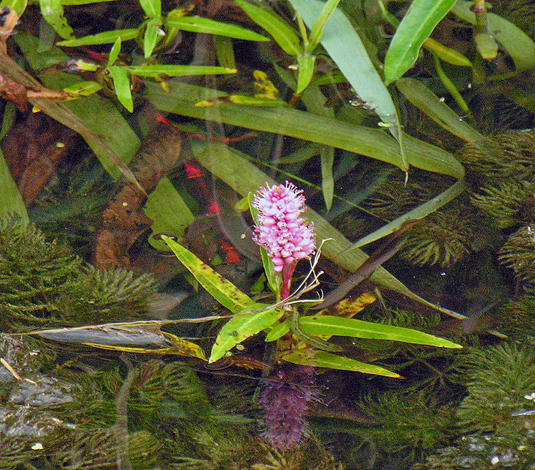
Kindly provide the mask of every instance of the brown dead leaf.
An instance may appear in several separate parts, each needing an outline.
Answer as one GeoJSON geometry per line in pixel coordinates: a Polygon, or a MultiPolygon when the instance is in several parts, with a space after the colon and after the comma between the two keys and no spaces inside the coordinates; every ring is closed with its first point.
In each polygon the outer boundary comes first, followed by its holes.
{"type": "Polygon", "coordinates": [[[80,95],[63,91],[53,90],[42,88],[38,89],[28,88],[27,91],[27,95],[28,99],[38,98],[53,99],[65,100],[71,98],[78,98],[80,95]]]}
{"type": "Polygon", "coordinates": [[[6,40],[11,36],[12,32],[15,27],[17,23],[19,18],[16,12],[8,7],[3,7],[0,11],[0,15],[3,19],[3,25],[0,29],[0,50],[7,54],[7,47],[6,40]]]}
{"type": "Polygon", "coordinates": [[[25,112],[27,108],[27,91],[25,86],[17,82],[4,74],[0,73],[0,97],[8,101],[11,101],[17,108],[20,112],[25,112]]]}

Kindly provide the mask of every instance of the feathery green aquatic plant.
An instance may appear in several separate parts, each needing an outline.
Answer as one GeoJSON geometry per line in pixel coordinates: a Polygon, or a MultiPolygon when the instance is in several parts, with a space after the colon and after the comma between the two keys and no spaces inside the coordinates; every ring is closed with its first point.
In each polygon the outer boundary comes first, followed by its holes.
{"type": "Polygon", "coordinates": [[[529,198],[535,188],[534,183],[512,179],[507,179],[498,182],[494,185],[483,186],[477,193],[473,193],[471,199],[472,204],[481,210],[492,222],[499,229],[505,229],[513,226],[527,215],[521,212],[523,203],[529,198]]]}
{"type": "Polygon", "coordinates": [[[450,266],[458,262],[464,258],[473,250],[481,247],[482,229],[481,219],[477,219],[477,212],[472,208],[463,207],[459,202],[454,202],[444,209],[434,213],[410,231],[407,241],[400,252],[401,256],[416,265],[433,265],[437,264],[443,267],[450,266]]]}
{"type": "Polygon", "coordinates": [[[457,411],[459,435],[451,447],[446,447],[429,456],[426,462],[414,466],[412,470],[455,470],[465,468],[496,468],[532,469],[535,461],[533,426],[535,422],[533,407],[535,384],[535,354],[532,343],[528,342],[522,346],[511,343],[505,343],[480,350],[475,349],[465,356],[467,395],[461,403],[457,411]]]}
{"type": "Polygon", "coordinates": [[[421,457],[424,452],[435,448],[448,442],[455,428],[455,420],[454,405],[440,403],[426,392],[411,392],[407,393],[389,392],[363,401],[361,406],[373,419],[374,426],[366,427],[364,432],[373,438],[381,452],[401,454],[406,461],[413,461],[421,457]]]}
{"type": "Polygon", "coordinates": [[[457,156],[466,167],[469,176],[486,183],[489,179],[502,180],[513,177],[519,180],[527,180],[533,173],[533,165],[535,161],[535,131],[509,131],[475,142],[466,144],[457,156]]]}
{"type": "Polygon", "coordinates": [[[499,251],[499,259],[502,264],[512,269],[517,279],[527,293],[535,293],[535,230],[530,226],[524,226],[519,229],[508,237],[507,241],[499,251]]]}
{"type": "Polygon", "coordinates": [[[32,326],[82,324],[104,321],[108,322],[139,318],[147,312],[147,302],[157,290],[151,275],[136,276],[132,273],[121,269],[105,271],[82,265],[82,259],[75,255],[67,245],[47,241],[42,231],[32,224],[23,230],[15,217],[0,220],[0,302],[4,309],[4,314],[0,320],[0,325],[4,328],[19,330],[24,327],[32,326]]]}

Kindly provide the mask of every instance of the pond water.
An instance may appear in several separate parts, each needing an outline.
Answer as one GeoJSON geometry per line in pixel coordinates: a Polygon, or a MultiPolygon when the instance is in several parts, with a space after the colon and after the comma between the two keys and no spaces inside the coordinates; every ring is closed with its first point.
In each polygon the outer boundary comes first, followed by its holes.
{"type": "Polygon", "coordinates": [[[456,1],[374,2],[292,0],[285,2],[105,2],[40,0],[40,6],[6,0],[0,13],[0,87],[3,118],[0,133],[0,470],[104,470],[247,469],[330,470],[535,468],[535,326],[534,98],[530,80],[535,63],[535,4],[525,0],[495,3],[456,1]]]}

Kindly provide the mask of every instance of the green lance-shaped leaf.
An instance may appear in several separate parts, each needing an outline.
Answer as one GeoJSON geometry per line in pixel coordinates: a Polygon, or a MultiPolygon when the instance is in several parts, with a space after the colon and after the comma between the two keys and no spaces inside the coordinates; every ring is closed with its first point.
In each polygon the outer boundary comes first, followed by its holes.
{"type": "Polygon", "coordinates": [[[122,41],[121,37],[118,37],[114,43],[111,49],[108,57],[108,61],[107,65],[114,65],[117,60],[119,57],[121,50],[122,45],[122,41]]]}
{"type": "Polygon", "coordinates": [[[462,346],[444,339],[412,329],[383,324],[379,324],[350,318],[327,315],[315,315],[300,318],[300,326],[305,332],[316,335],[339,336],[379,340],[385,340],[439,347],[446,348],[461,348],[462,346]]]}
{"type": "Polygon", "coordinates": [[[232,74],[237,72],[237,70],[224,67],[212,66],[200,66],[178,65],[143,65],[139,66],[128,66],[124,67],[127,71],[133,75],[145,77],[158,77],[159,75],[176,76],[210,75],[221,74],[232,74]]]}
{"type": "Polygon", "coordinates": [[[323,30],[327,21],[335,10],[340,2],[340,0],[328,0],[325,4],[320,14],[316,20],[311,28],[309,41],[308,50],[313,51],[317,47],[321,40],[323,30]]]}
{"type": "Polygon", "coordinates": [[[337,355],[323,351],[304,349],[300,349],[288,352],[283,352],[280,356],[282,360],[296,364],[309,366],[351,371],[374,375],[378,375],[395,378],[402,378],[400,375],[378,366],[370,364],[363,363],[347,357],[337,355]]]}
{"type": "MultiPolygon", "coordinates": [[[[513,59],[517,73],[535,68],[535,42],[523,31],[514,24],[499,16],[493,13],[487,12],[487,30],[505,49],[513,59]]],[[[450,11],[463,20],[475,25],[477,20],[475,14],[471,9],[473,5],[473,1],[458,0],[450,11]]]]}
{"type": "Polygon", "coordinates": [[[193,275],[208,293],[222,305],[233,313],[258,308],[258,305],[229,281],[225,279],[219,274],[188,250],[170,238],[165,236],[161,236],[179,260],[193,275]]]}
{"type": "Polygon", "coordinates": [[[140,33],[138,29],[122,29],[120,30],[108,31],[101,33],[80,38],[61,41],[57,43],[58,46],[67,47],[76,47],[88,45],[97,45],[113,43],[119,38],[123,41],[137,39],[140,33]]]}
{"type": "Polygon", "coordinates": [[[310,83],[312,79],[314,72],[314,66],[316,57],[312,55],[299,54],[297,57],[298,65],[298,76],[297,85],[295,93],[298,95],[300,95],[310,83]]]}
{"type": "Polygon", "coordinates": [[[152,18],[156,17],[161,15],[161,0],[139,0],[139,2],[145,13],[147,17],[152,18]]]}
{"type": "Polygon", "coordinates": [[[110,74],[113,79],[114,86],[117,97],[119,101],[129,112],[133,112],[133,102],[130,85],[130,80],[127,71],[122,67],[112,65],[107,68],[110,74]]]}
{"type": "Polygon", "coordinates": [[[426,39],[428,38],[436,26],[449,11],[455,3],[455,0],[414,0],[402,21],[396,31],[385,57],[385,82],[387,85],[398,79],[413,65],[417,58],[421,47],[426,39]]]}
{"type": "Polygon", "coordinates": [[[435,94],[420,81],[412,78],[402,78],[396,82],[396,86],[410,102],[443,128],[448,131],[467,142],[472,142],[483,139],[485,137],[478,133],[475,129],[465,122],[435,94]]]}
{"type": "Polygon", "coordinates": [[[151,56],[154,49],[159,40],[162,36],[163,31],[161,27],[163,23],[161,16],[156,16],[158,17],[150,18],[145,24],[146,28],[145,31],[143,43],[144,52],[144,56],[147,60],[151,56]]]}
{"type": "MultiPolygon", "coordinates": [[[[332,13],[323,30],[321,43],[360,98],[370,106],[379,116],[399,143],[398,156],[395,164],[406,172],[409,166],[403,147],[403,137],[395,106],[390,95],[367,53],[365,46],[349,20],[341,10],[337,8],[332,13]]],[[[323,10],[324,3],[318,0],[291,0],[292,6],[298,11],[309,28],[313,27],[316,20],[323,10]]]]}
{"type": "Polygon", "coordinates": [[[73,30],[72,29],[63,15],[64,12],[61,0],[40,0],[40,4],[41,12],[46,21],[52,26],[59,36],[65,39],[71,38],[73,34],[73,30]]]}
{"type": "Polygon", "coordinates": [[[172,11],[168,16],[165,22],[166,27],[175,28],[186,31],[200,33],[219,35],[237,39],[261,42],[267,42],[269,39],[257,33],[235,25],[215,21],[210,19],[197,17],[180,17],[177,15],[172,15],[172,11]]]}
{"type": "Polygon", "coordinates": [[[301,46],[301,42],[294,30],[275,14],[250,4],[242,0],[236,0],[236,4],[241,7],[250,18],[269,33],[274,39],[284,52],[290,55],[295,56],[302,53],[303,49],[301,46]]]}
{"type": "MultiPolygon", "coordinates": [[[[214,362],[223,357],[226,352],[249,337],[254,335],[274,324],[284,314],[283,310],[279,308],[250,314],[237,316],[233,318],[223,326],[213,346],[209,360],[210,363],[214,362]]],[[[266,307],[265,304],[253,304],[247,310],[266,307]]]]}

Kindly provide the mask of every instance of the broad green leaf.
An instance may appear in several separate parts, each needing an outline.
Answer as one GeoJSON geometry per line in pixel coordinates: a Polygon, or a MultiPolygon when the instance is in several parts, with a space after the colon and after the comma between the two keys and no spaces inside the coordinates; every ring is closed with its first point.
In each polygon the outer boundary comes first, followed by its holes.
{"type": "MultiPolygon", "coordinates": [[[[150,193],[144,208],[145,215],[153,222],[151,226],[152,234],[166,234],[181,239],[183,236],[187,227],[194,221],[194,216],[175,188],[166,176],[159,181],[155,190],[150,193]]],[[[150,244],[156,248],[162,251],[169,249],[166,243],[160,240],[155,240],[152,236],[149,240],[150,244]]]]}
{"type": "Polygon", "coordinates": [[[153,18],[157,17],[161,15],[161,0],[138,0],[145,13],[148,18],[153,18]]]}
{"type": "Polygon", "coordinates": [[[396,82],[396,86],[403,95],[414,105],[443,128],[467,142],[473,142],[485,138],[462,119],[436,95],[419,80],[408,78],[402,78],[396,82]]]}
{"type": "Polygon", "coordinates": [[[142,65],[140,66],[125,66],[124,68],[133,75],[145,77],[158,77],[159,75],[176,76],[210,75],[215,74],[233,74],[238,71],[235,69],[229,69],[224,67],[210,66],[169,65],[142,65]]]}
{"type": "MultiPolygon", "coordinates": [[[[380,117],[394,137],[398,140],[400,145],[396,151],[396,158],[391,162],[406,172],[409,164],[403,151],[403,134],[399,132],[400,126],[395,106],[389,93],[371,60],[362,41],[349,20],[340,9],[335,9],[324,27],[321,42],[324,48],[362,100],[368,104],[380,117]]],[[[318,0],[291,0],[292,6],[300,13],[308,27],[311,28],[323,9],[324,3],[318,0]]]]}
{"type": "Polygon", "coordinates": [[[312,53],[315,49],[320,42],[325,24],[340,2],[340,0],[328,0],[322,10],[320,14],[314,23],[311,28],[308,48],[312,53]]]}
{"type": "Polygon", "coordinates": [[[20,18],[24,12],[27,6],[28,2],[28,0],[3,0],[0,4],[0,8],[7,7],[13,10],[17,13],[18,17],[20,18]]]}
{"type": "Polygon", "coordinates": [[[119,101],[129,112],[133,112],[133,101],[131,91],[131,86],[129,77],[127,71],[122,67],[112,65],[107,68],[113,80],[115,92],[119,101]]]}
{"type": "Polygon", "coordinates": [[[296,56],[303,52],[300,39],[292,28],[284,21],[275,14],[271,12],[250,4],[242,0],[236,0],[236,4],[241,7],[252,20],[269,33],[281,48],[283,51],[292,56],[296,56]]]}
{"type": "Polygon", "coordinates": [[[381,367],[364,363],[342,356],[337,355],[323,351],[304,349],[300,349],[288,352],[284,352],[279,356],[282,360],[296,364],[303,365],[356,372],[374,375],[378,375],[395,378],[402,378],[399,374],[390,371],[381,367]]]}
{"type": "Polygon", "coordinates": [[[23,227],[27,226],[29,222],[27,211],[21,195],[15,183],[12,178],[11,174],[3,155],[2,151],[0,149],[0,187],[2,188],[2,192],[0,208],[0,217],[4,217],[10,214],[15,214],[19,216],[23,227]]]}
{"type": "MultiPolygon", "coordinates": [[[[517,73],[535,68],[535,42],[524,32],[514,24],[499,16],[493,13],[487,12],[487,30],[505,49],[513,59],[517,73]]],[[[463,20],[474,25],[476,24],[476,19],[475,14],[472,10],[473,2],[464,0],[458,0],[451,10],[451,12],[463,20]]]]}
{"type": "Polygon", "coordinates": [[[300,318],[300,326],[305,332],[316,335],[340,336],[378,340],[386,340],[446,348],[461,348],[461,346],[444,339],[412,329],[382,324],[379,324],[350,318],[328,315],[315,315],[300,318]]]}
{"type": "Polygon", "coordinates": [[[107,65],[114,65],[117,60],[119,57],[121,50],[122,45],[122,41],[121,37],[118,37],[114,43],[111,49],[108,57],[108,61],[107,65]]]}
{"type": "Polygon", "coordinates": [[[210,267],[204,263],[192,253],[178,243],[166,236],[162,237],[181,263],[188,269],[209,294],[227,309],[234,313],[257,307],[250,307],[257,304],[229,281],[224,278],[210,267]]]}
{"type": "Polygon", "coordinates": [[[80,38],[67,40],[58,42],[56,46],[69,47],[77,47],[87,45],[96,45],[114,43],[119,37],[123,41],[137,39],[140,33],[138,29],[124,29],[118,30],[108,31],[94,35],[91,35],[80,38]]]}
{"type": "Polygon", "coordinates": [[[68,87],[64,88],[64,91],[71,93],[76,93],[82,96],[88,96],[101,90],[102,89],[102,85],[96,82],[90,81],[82,81],[84,82],[79,82],[75,84],[68,87]]]}
{"type": "MultiPolygon", "coordinates": [[[[217,108],[217,116],[223,123],[276,134],[281,134],[346,150],[396,165],[399,163],[399,144],[382,130],[353,125],[336,119],[320,116],[299,110],[282,107],[273,109],[238,106],[228,103],[220,103],[217,108]]],[[[209,119],[204,108],[195,107],[195,103],[206,99],[207,95],[212,99],[226,95],[223,93],[185,84],[173,83],[169,93],[164,92],[158,84],[146,83],[147,97],[161,111],[170,112],[200,119],[209,119]]],[[[406,151],[410,165],[426,170],[452,176],[458,179],[464,177],[464,168],[450,153],[423,141],[406,136],[405,141],[406,151]]]]}
{"type": "Polygon", "coordinates": [[[420,50],[424,42],[430,35],[436,26],[454,5],[456,0],[414,0],[402,21],[397,29],[388,49],[385,59],[384,69],[385,73],[385,82],[387,85],[402,77],[405,72],[413,65],[417,58],[420,50]]]}
{"type": "Polygon", "coordinates": [[[157,16],[149,19],[145,24],[146,27],[145,31],[143,43],[144,52],[144,56],[147,60],[151,56],[154,49],[156,45],[162,36],[163,31],[161,27],[163,23],[161,17],[157,16]]]}
{"type": "Polygon", "coordinates": [[[181,30],[200,33],[219,35],[237,39],[261,42],[267,42],[269,39],[257,33],[235,25],[215,21],[210,19],[197,17],[179,17],[170,13],[165,22],[166,27],[177,28],[181,30]]]}
{"type": "Polygon", "coordinates": [[[297,57],[298,65],[298,74],[297,87],[295,91],[296,95],[300,95],[310,83],[312,79],[314,72],[314,66],[316,57],[312,55],[299,54],[297,57]]]}
{"type": "Polygon", "coordinates": [[[52,26],[59,36],[65,39],[71,38],[73,34],[73,30],[72,29],[63,15],[64,12],[61,0],[39,0],[42,15],[47,22],[52,26]]]}
{"type": "Polygon", "coordinates": [[[432,213],[452,200],[465,191],[465,186],[464,180],[460,180],[442,193],[423,204],[399,217],[393,221],[383,226],[379,229],[365,236],[354,243],[351,249],[362,247],[391,234],[400,229],[403,224],[412,220],[420,220],[432,213]]]}
{"type": "MultiPolygon", "coordinates": [[[[223,327],[219,333],[213,346],[209,360],[210,363],[214,362],[223,357],[226,352],[249,337],[254,335],[274,324],[284,314],[283,310],[279,308],[250,314],[237,316],[228,321],[223,327]]],[[[253,303],[248,309],[252,309],[264,306],[263,304],[257,304],[253,303]]]]}

